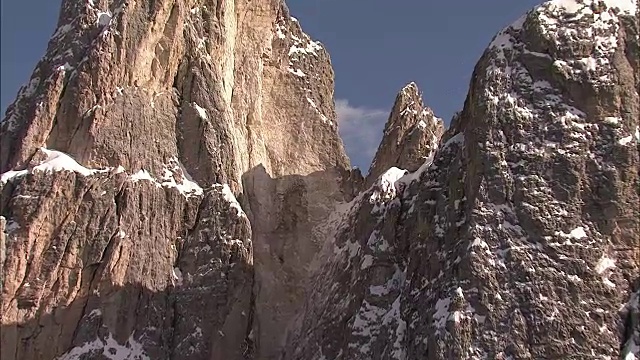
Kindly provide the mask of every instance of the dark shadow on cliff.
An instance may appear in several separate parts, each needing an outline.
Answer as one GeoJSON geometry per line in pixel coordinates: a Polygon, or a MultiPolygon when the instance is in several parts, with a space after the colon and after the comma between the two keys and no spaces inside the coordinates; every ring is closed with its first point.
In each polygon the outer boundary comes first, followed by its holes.
{"type": "MultiPolygon", "coordinates": [[[[64,354],[84,355],[69,359],[107,359],[102,353],[118,354],[123,359],[138,359],[137,355],[145,355],[152,359],[214,359],[218,358],[243,359],[251,352],[251,345],[246,336],[250,331],[250,320],[245,308],[243,316],[234,305],[238,302],[249,304],[251,287],[246,288],[246,299],[238,299],[239,291],[226,296],[212,291],[213,287],[195,288],[171,287],[159,292],[150,290],[138,285],[127,285],[123,287],[114,287],[99,296],[77,298],[67,306],[57,308],[44,314],[35,314],[36,318],[23,323],[12,323],[1,325],[1,360],[52,360],[64,354]],[[242,333],[232,335],[228,325],[229,319],[238,320],[238,314],[246,318],[234,327],[242,333]]],[[[17,297],[19,311],[36,311],[33,303],[17,297]]]]}
{"type": "MultiPolygon", "coordinates": [[[[79,359],[107,359],[102,355],[103,343],[105,351],[110,352],[109,345],[113,346],[113,351],[124,351],[114,346],[118,344],[124,347],[131,344],[130,339],[138,340],[143,334],[153,341],[154,349],[144,348],[148,355],[154,354],[162,359],[162,349],[170,349],[173,337],[170,331],[152,334],[146,329],[153,324],[161,329],[175,322],[175,312],[176,294],[171,289],[161,292],[151,291],[141,286],[127,285],[123,287],[115,286],[99,296],[80,296],[66,306],[55,307],[52,311],[44,313],[37,306],[37,300],[19,295],[15,297],[17,312],[33,313],[33,319],[22,323],[6,323],[2,325],[2,360],[27,359],[53,359],[76,347],[86,347],[87,353],[79,359]],[[93,353],[87,350],[100,347],[100,351],[93,353]]],[[[5,312],[4,317],[10,315],[5,312]]],[[[80,355],[80,350],[75,354],[80,355]]]]}
{"type": "Polygon", "coordinates": [[[256,343],[256,358],[276,358],[280,353],[287,326],[304,303],[306,283],[310,277],[309,267],[327,240],[322,227],[317,226],[326,220],[338,204],[352,199],[356,195],[363,180],[359,171],[346,169],[338,165],[303,175],[270,176],[262,164],[247,171],[242,178],[244,193],[238,198],[251,221],[253,241],[255,276],[253,296],[255,300],[254,313],[254,333],[258,334],[255,339],[256,343]]]}

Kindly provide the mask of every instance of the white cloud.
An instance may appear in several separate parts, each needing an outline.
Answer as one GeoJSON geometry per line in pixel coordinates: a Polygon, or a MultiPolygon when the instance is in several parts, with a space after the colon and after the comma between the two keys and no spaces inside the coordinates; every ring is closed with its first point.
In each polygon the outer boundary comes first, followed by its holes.
{"type": "Polygon", "coordinates": [[[347,99],[336,99],[336,110],[339,127],[339,131],[345,145],[347,153],[351,159],[352,165],[359,167],[365,175],[376,152],[382,137],[383,130],[389,114],[389,112],[385,110],[363,107],[351,106],[347,99]]]}

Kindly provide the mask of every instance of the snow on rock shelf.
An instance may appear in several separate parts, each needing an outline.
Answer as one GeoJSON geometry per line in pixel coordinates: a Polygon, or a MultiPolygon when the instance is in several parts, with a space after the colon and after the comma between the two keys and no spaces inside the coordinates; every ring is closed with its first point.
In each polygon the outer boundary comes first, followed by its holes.
{"type": "Polygon", "coordinates": [[[396,197],[397,190],[396,185],[397,181],[407,174],[407,170],[392,167],[380,176],[378,180],[374,185],[374,190],[372,194],[369,199],[372,203],[380,202],[384,202],[396,197]]]}
{"type": "Polygon", "coordinates": [[[84,359],[89,357],[94,358],[101,356],[110,360],[152,360],[145,352],[143,345],[137,341],[131,336],[124,345],[119,344],[114,338],[111,333],[106,339],[96,339],[92,342],[88,342],[80,346],[75,347],[56,360],[77,360],[84,359]]]}
{"type": "Polygon", "coordinates": [[[0,178],[0,183],[4,184],[14,178],[23,176],[31,172],[43,172],[70,171],[77,173],[84,176],[89,176],[97,173],[113,171],[111,168],[101,170],[93,169],[89,169],[79,164],[67,154],[58,151],[41,148],[39,149],[46,157],[35,166],[30,169],[20,170],[13,170],[3,173],[0,178]]]}
{"type": "Polygon", "coordinates": [[[549,5],[561,8],[568,13],[575,14],[582,10],[587,9],[591,6],[603,4],[608,8],[615,8],[627,14],[634,15],[638,8],[638,4],[637,0],[589,0],[585,1],[569,0],[553,0],[546,3],[549,5]]]}
{"type": "MultiPolygon", "coordinates": [[[[62,152],[43,148],[39,149],[46,157],[35,166],[24,170],[13,170],[3,173],[0,177],[0,184],[5,184],[13,179],[21,177],[31,173],[38,172],[51,173],[61,171],[71,171],[86,177],[96,174],[103,173],[111,173],[118,174],[126,171],[123,167],[100,169],[89,169],[79,164],[68,155],[62,152]]],[[[177,158],[172,158],[164,167],[164,173],[161,179],[157,179],[150,174],[147,170],[141,170],[129,176],[130,181],[137,182],[143,180],[149,181],[160,187],[174,188],[187,197],[194,195],[203,195],[203,189],[196,183],[191,178],[177,158]]]]}

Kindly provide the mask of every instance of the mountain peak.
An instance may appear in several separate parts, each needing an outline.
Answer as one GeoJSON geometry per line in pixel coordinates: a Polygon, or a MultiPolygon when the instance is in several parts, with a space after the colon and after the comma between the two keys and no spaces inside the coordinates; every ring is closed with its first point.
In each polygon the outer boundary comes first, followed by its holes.
{"type": "Polygon", "coordinates": [[[640,164],[638,148],[632,140],[639,126],[638,63],[638,20],[627,16],[638,13],[626,1],[550,1],[536,8],[499,33],[477,63],[463,110],[457,113],[432,158],[415,172],[407,174],[405,149],[414,149],[406,139],[420,121],[423,105],[412,85],[400,91],[367,181],[372,184],[351,206],[336,227],[331,259],[317,275],[310,299],[317,299],[296,327],[288,348],[298,358],[313,358],[314,353],[337,359],[466,359],[479,358],[514,359],[586,357],[636,359],[640,350],[639,280],[640,203],[637,183],[640,164]],[[595,318],[584,314],[604,314],[595,318]]]}
{"type": "Polygon", "coordinates": [[[414,81],[410,82],[402,88],[398,95],[400,95],[406,93],[412,94],[419,95],[419,90],[418,86],[414,81]]]}
{"type": "Polygon", "coordinates": [[[405,86],[398,92],[391,112],[384,129],[383,138],[374,158],[364,185],[369,187],[383,172],[392,167],[397,167],[411,172],[417,170],[432,153],[436,148],[444,129],[443,121],[435,116],[432,110],[424,105],[422,96],[416,83],[412,82],[405,86]]]}

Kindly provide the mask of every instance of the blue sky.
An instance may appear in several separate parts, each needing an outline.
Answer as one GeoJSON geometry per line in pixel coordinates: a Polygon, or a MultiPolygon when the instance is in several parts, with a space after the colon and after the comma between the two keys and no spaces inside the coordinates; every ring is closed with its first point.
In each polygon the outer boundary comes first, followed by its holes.
{"type": "MultiPolygon", "coordinates": [[[[330,52],[336,76],[336,99],[340,117],[341,134],[353,163],[366,171],[380,140],[384,124],[396,94],[407,83],[414,80],[423,92],[425,101],[438,115],[448,122],[452,114],[462,107],[473,67],[494,34],[540,2],[531,0],[459,0],[439,1],[417,0],[287,0],[292,15],[299,19],[304,30],[314,38],[324,43],[330,52]]],[[[1,104],[3,111],[13,100],[19,87],[27,81],[38,60],[44,53],[48,39],[54,31],[60,0],[12,0],[2,2],[1,41],[1,104]]]]}

